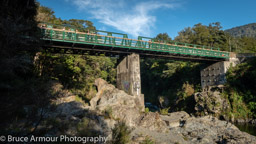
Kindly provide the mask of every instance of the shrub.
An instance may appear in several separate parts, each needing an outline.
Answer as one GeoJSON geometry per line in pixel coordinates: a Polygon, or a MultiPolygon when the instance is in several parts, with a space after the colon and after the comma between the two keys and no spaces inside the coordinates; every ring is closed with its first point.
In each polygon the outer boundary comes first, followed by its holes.
{"type": "Polygon", "coordinates": [[[118,122],[115,126],[113,130],[112,128],[112,144],[126,144],[130,142],[130,135],[131,131],[128,126],[126,126],[125,122],[118,122]]]}
{"type": "Polygon", "coordinates": [[[147,136],[142,142],[141,144],[155,144],[155,142],[147,136]]]}
{"type": "Polygon", "coordinates": [[[77,124],[77,134],[80,136],[92,137],[97,136],[100,134],[99,131],[95,130],[93,122],[94,121],[90,119],[85,117],[86,118],[81,119],[83,120],[77,124]]]}
{"type": "Polygon", "coordinates": [[[149,108],[147,106],[145,109],[145,114],[149,113],[149,108]]]}
{"type": "Polygon", "coordinates": [[[104,114],[104,118],[111,118],[109,119],[113,118],[113,112],[112,107],[109,106],[105,109],[104,114]]]}
{"type": "Polygon", "coordinates": [[[163,115],[168,115],[168,112],[170,108],[169,106],[168,108],[160,109],[160,114],[163,115]]]}
{"type": "Polygon", "coordinates": [[[75,101],[79,102],[83,102],[82,98],[77,95],[76,94],[75,101]]]}

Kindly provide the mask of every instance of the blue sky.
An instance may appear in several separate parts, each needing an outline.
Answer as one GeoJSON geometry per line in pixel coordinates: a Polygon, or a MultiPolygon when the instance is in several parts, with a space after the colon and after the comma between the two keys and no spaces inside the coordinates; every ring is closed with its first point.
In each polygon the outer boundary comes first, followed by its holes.
{"type": "Polygon", "coordinates": [[[224,30],[234,27],[250,23],[256,23],[256,0],[37,0],[43,5],[52,8],[55,12],[56,17],[59,17],[63,19],[83,19],[92,21],[97,29],[115,32],[127,33],[129,37],[136,38],[138,35],[150,37],[155,37],[157,34],[166,32],[169,36],[173,38],[179,34],[177,33],[186,27],[191,27],[197,23],[201,23],[207,25],[213,22],[220,22],[224,30]]]}

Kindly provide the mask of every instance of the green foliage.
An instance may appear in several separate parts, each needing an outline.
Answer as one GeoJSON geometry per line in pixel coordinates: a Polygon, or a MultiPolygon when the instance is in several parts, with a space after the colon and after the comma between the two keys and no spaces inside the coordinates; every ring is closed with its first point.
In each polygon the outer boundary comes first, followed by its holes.
{"type": "MultiPolygon", "coordinates": [[[[60,81],[65,88],[71,90],[75,94],[79,96],[84,100],[89,100],[95,95],[96,91],[94,84],[94,80],[97,78],[102,78],[113,84],[115,83],[115,77],[116,71],[115,67],[116,59],[109,58],[102,56],[98,57],[92,56],[70,55],[66,54],[53,54],[46,52],[41,54],[39,60],[38,68],[41,76],[50,78],[56,80],[60,81]]],[[[37,3],[38,8],[37,9],[37,15],[36,20],[50,23],[60,25],[64,25],[71,26],[77,29],[82,32],[86,32],[89,30],[93,30],[97,29],[93,26],[93,23],[87,20],[73,19],[67,20],[63,20],[55,16],[53,10],[47,7],[39,5],[41,3],[37,3]]]]}
{"type": "Polygon", "coordinates": [[[55,14],[54,16],[54,11],[50,8],[43,6],[40,5],[40,3],[37,3],[38,8],[37,9],[37,13],[36,20],[39,22],[46,22],[57,25],[65,25],[75,27],[77,29],[81,32],[87,32],[89,30],[95,30],[96,28],[94,27],[92,22],[87,20],[77,19],[63,20],[59,18],[56,18],[55,14]]]}
{"type": "MultiPolygon", "coordinates": [[[[200,84],[200,76],[199,74],[201,69],[206,67],[208,65],[206,64],[190,62],[172,61],[164,60],[146,59],[141,62],[142,86],[142,93],[146,94],[145,100],[154,104],[158,104],[157,97],[160,95],[168,98],[170,102],[171,110],[184,110],[188,112],[193,112],[195,102],[191,96],[196,92],[201,91],[200,84]]],[[[256,42],[255,38],[241,37],[243,38],[235,38],[228,34],[223,31],[221,26],[219,22],[218,22],[207,25],[197,24],[192,27],[184,28],[174,40],[178,42],[190,43],[208,46],[213,47],[220,48],[220,50],[244,52],[255,52],[256,50],[255,46],[256,42]]],[[[232,74],[227,75],[230,87],[233,87],[232,91],[237,91],[238,95],[241,95],[246,105],[244,106],[241,102],[235,111],[240,111],[241,115],[245,116],[244,112],[248,112],[247,108],[250,101],[250,109],[254,111],[255,105],[254,106],[255,97],[254,99],[255,91],[255,73],[252,64],[250,65],[244,64],[246,65],[240,65],[240,68],[236,67],[231,73],[232,74]]],[[[163,41],[171,40],[167,34],[161,33],[154,40],[163,41]]],[[[229,93],[227,97],[231,96],[234,93],[228,92],[229,93]]]]}
{"type": "Polygon", "coordinates": [[[230,93],[229,98],[232,105],[233,112],[237,114],[240,116],[247,117],[251,115],[255,117],[256,115],[256,106],[255,108],[256,102],[256,67],[255,69],[256,63],[256,59],[254,58],[245,63],[240,64],[230,69],[229,70],[226,75],[227,81],[227,86],[226,93],[230,93]]]}
{"type": "Polygon", "coordinates": [[[167,42],[167,43],[171,41],[172,40],[167,33],[161,33],[159,34],[158,34],[154,40],[156,42],[167,42]]]}
{"type": "Polygon", "coordinates": [[[104,114],[104,118],[107,118],[112,119],[113,117],[113,112],[112,107],[109,106],[105,109],[104,114]]]}
{"type": "Polygon", "coordinates": [[[83,136],[90,137],[98,136],[99,134],[99,132],[94,130],[93,124],[91,123],[93,123],[91,119],[84,117],[86,118],[81,119],[83,120],[77,124],[77,132],[79,136],[83,136]]]}
{"type": "Polygon", "coordinates": [[[199,84],[195,85],[188,84],[190,83],[186,81],[187,82],[183,83],[182,88],[178,89],[176,101],[175,99],[175,106],[173,107],[175,111],[185,111],[189,113],[193,113],[194,111],[195,103],[196,105],[193,95],[194,93],[199,91],[200,90],[200,86],[199,84]]]}
{"type": "Polygon", "coordinates": [[[130,142],[130,135],[131,131],[128,126],[126,126],[125,122],[118,122],[115,126],[113,130],[112,131],[112,144],[126,144],[130,142]]]}
{"type": "Polygon", "coordinates": [[[83,102],[82,98],[76,95],[75,100],[75,101],[79,102],[83,102]]]}
{"type": "Polygon", "coordinates": [[[149,108],[147,106],[145,109],[145,114],[148,114],[149,112],[149,108]]]}
{"type": "Polygon", "coordinates": [[[250,53],[255,53],[256,51],[256,37],[253,38],[249,37],[243,37],[241,38],[237,38],[237,42],[236,47],[239,47],[235,49],[237,49],[237,52],[250,53]]]}
{"type": "Polygon", "coordinates": [[[37,9],[37,13],[36,20],[39,22],[43,22],[52,21],[57,18],[55,17],[54,13],[56,13],[50,8],[43,6],[39,5],[41,4],[37,2],[37,4],[36,2],[38,8],[37,9]]]}
{"type": "Polygon", "coordinates": [[[147,136],[140,144],[155,144],[155,142],[147,136]]]}
{"type": "Polygon", "coordinates": [[[219,48],[222,50],[229,50],[229,45],[228,41],[229,35],[224,32],[219,22],[215,22],[217,23],[212,23],[207,26],[200,23],[195,25],[191,28],[186,28],[180,32],[179,31],[179,36],[176,37],[175,40],[176,41],[180,42],[189,43],[195,44],[202,45],[219,48]]]}
{"type": "Polygon", "coordinates": [[[186,62],[178,61],[147,59],[143,59],[145,60],[141,60],[141,71],[142,87],[142,91],[145,95],[145,101],[150,102],[156,105],[158,104],[157,96],[162,96],[168,98],[169,102],[169,107],[170,105],[172,110],[174,106],[173,104],[178,98],[182,94],[187,92],[190,96],[193,91],[195,92],[200,91],[200,75],[199,75],[201,67],[204,67],[204,64],[201,64],[193,62],[186,62]],[[191,86],[186,89],[182,88],[187,83],[191,86]]]}
{"type": "Polygon", "coordinates": [[[237,92],[226,92],[223,94],[228,96],[227,102],[228,100],[230,104],[230,108],[226,109],[224,109],[223,114],[224,115],[228,117],[229,117],[229,119],[235,118],[236,119],[245,119],[249,117],[251,117],[251,112],[249,108],[248,110],[248,107],[244,101],[243,98],[243,96],[238,94],[237,92]]]}
{"type": "Polygon", "coordinates": [[[61,24],[71,25],[77,28],[78,29],[80,30],[78,31],[85,32],[89,30],[95,30],[96,28],[94,27],[92,22],[87,20],[75,19],[71,19],[67,21],[65,20],[61,23],[60,21],[60,25],[61,24]]]}
{"type": "Polygon", "coordinates": [[[168,114],[170,107],[167,108],[161,109],[160,110],[160,114],[163,115],[168,115],[168,114]]]}
{"type": "Polygon", "coordinates": [[[182,90],[181,90],[176,94],[184,100],[188,97],[193,95],[195,91],[193,87],[193,85],[191,85],[187,82],[185,82],[182,87],[182,90]]]}
{"type": "Polygon", "coordinates": [[[114,59],[102,56],[81,56],[77,55],[59,54],[43,53],[40,57],[39,61],[40,61],[39,67],[42,76],[51,78],[59,81],[63,84],[65,88],[72,90],[74,94],[78,95],[84,99],[90,100],[95,93],[96,89],[93,87],[95,78],[102,78],[110,83],[115,84],[115,70],[116,72],[115,66],[116,60],[114,59]]]}
{"type": "Polygon", "coordinates": [[[220,29],[222,29],[222,28],[219,22],[215,22],[217,23],[212,23],[207,26],[200,23],[195,25],[191,28],[192,27],[185,28],[184,30],[180,31],[178,36],[175,39],[175,41],[187,43],[197,44],[202,45],[219,48],[222,50],[229,51],[244,53],[256,52],[256,50],[255,43],[256,45],[255,29],[252,27],[256,24],[251,24],[247,26],[244,26],[224,31],[220,29]]]}
{"type": "Polygon", "coordinates": [[[59,24],[73,25],[82,31],[93,30],[95,29],[92,22],[84,20],[78,20],[74,19],[68,20],[61,20],[60,18],[56,18],[53,10],[47,7],[41,6],[33,0],[2,0],[0,3],[0,9],[1,13],[0,18],[1,22],[0,29],[1,30],[0,37],[1,52],[0,55],[0,65],[1,69],[0,74],[0,106],[1,110],[6,112],[2,114],[0,121],[3,129],[12,130],[12,123],[16,123],[17,128],[22,135],[33,132],[31,129],[34,129],[36,124],[40,122],[44,114],[44,110],[51,100],[57,93],[51,90],[53,85],[52,80],[61,82],[65,89],[71,90],[76,96],[77,94],[76,100],[81,101],[80,97],[84,100],[89,99],[95,94],[96,90],[93,85],[95,78],[101,77],[111,83],[115,83],[115,59],[104,57],[83,56],[63,54],[53,54],[46,52],[39,52],[39,32],[37,26],[38,25],[37,21],[41,21],[59,24]],[[25,39],[21,36],[24,34],[29,35],[32,39],[25,39]],[[41,113],[41,117],[37,116],[39,111],[41,113]],[[29,106],[33,108],[24,109],[29,106]],[[20,124],[21,119],[23,121],[21,122],[26,124],[20,124]]]}

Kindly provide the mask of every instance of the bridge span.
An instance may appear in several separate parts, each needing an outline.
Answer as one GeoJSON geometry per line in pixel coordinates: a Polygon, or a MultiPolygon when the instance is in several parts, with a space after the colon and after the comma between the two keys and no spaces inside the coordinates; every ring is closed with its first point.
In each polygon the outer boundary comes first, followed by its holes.
{"type": "Polygon", "coordinates": [[[140,36],[136,39],[129,39],[127,34],[116,33],[98,30],[82,32],[76,29],[75,28],[49,24],[40,24],[41,31],[42,35],[42,40],[44,40],[44,48],[53,48],[52,50],[58,52],[62,50],[65,52],[70,51],[74,53],[86,53],[91,55],[95,54],[114,55],[128,55],[133,53],[137,53],[142,57],[150,57],[163,58],[178,59],[198,61],[210,61],[215,62],[220,61],[224,61],[230,57],[230,52],[222,51],[218,48],[211,47],[192,44],[182,43],[170,41],[168,42],[164,41],[158,42],[151,38],[140,36]]]}
{"type": "Polygon", "coordinates": [[[82,54],[97,55],[103,54],[107,56],[112,56],[119,55],[120,59],[117,68],[117,87],[123,90],[129,94],[137,97],[140,106],[144,107],[144,96],[141,92],[140,63],[140,57],[150,57],[174,59],[182,60],[197,61],[214,63],[201,71],[201,85],[203,89],[208,86],[221,85],[225,83],[225,74],[230,65],[234,65],[237,63],[237,59],[234,54],[226,51],[220,51],[220,49],[206,46],[168,41],[170,42],[163,41],[159,42],[152,38],[139,36],[138,39],[129,39],[127,34],[116,33],[98,30],[92,31],[79,30],[72,27],[62,26],[43,23],[39,25],[41,31],[43,43],[42,47],[52,52],[58,52],[82,54]]]}

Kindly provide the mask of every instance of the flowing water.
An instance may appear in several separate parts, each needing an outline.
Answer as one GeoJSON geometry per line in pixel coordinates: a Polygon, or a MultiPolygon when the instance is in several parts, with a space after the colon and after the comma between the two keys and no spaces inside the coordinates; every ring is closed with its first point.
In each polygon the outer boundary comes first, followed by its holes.
{"type": "Polygon", "coordinates": [[[255,125],[251,124],[241,124],[237,123],[235,124],[241,131],[246,132],[252,135],[256,136],[256,125],[254,124],[255,125]]]}

